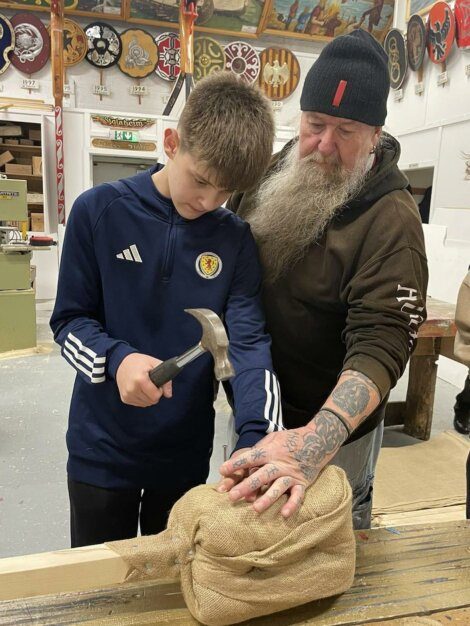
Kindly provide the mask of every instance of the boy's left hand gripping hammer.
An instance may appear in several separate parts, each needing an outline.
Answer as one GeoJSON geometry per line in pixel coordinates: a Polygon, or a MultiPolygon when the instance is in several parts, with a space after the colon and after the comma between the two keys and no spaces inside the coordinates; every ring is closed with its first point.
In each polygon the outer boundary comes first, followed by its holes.
{"type": "Polygon", "coordinates": [[[159,387],[176,377],[186,365],[207,351],[211,353],[214,359],[214,373],[217,380],[226,380],[235,375],[234,369],[228,357],[228,351],[229,343],[225,328],[220,318],[212,311],[208,309],[185,309],[186,312],[192,315],[200,322],[203,332],[200,342],[180,356],[172,358],[162,363],[149,372],[149,377],[154,384],[159,387]]]}

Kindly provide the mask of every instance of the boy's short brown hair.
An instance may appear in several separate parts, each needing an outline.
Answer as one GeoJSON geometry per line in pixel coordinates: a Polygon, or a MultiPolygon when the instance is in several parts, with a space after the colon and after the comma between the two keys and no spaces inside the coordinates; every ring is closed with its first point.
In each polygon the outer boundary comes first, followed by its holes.
{"type": "Polygon", "coordinates": [[[243,82],[230,72],[222,71],[213,74],[200,81],[191,93],[180,118],[178,126],[182,150],[186,151],[210,171],[217,186],[230,191],[237,190],[244,191],[254,186],[266,169],[272,156],[275,127],[270,103],[259,89],[243,82]]]}

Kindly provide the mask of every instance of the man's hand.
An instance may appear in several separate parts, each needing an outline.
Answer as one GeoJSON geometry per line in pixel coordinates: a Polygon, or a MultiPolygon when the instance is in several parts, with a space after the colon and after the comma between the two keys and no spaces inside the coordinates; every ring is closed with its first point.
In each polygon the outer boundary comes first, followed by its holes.
{"type": "MultiPolygon", "coordinates": [[[[239,483],[257,469],[255,468],[250,469],[236,469],[232,474],[221,479],[218,486],[218,491],[222,492],[226,492],[239,483]]],[[[232,454],[231,459],[233,461],[242,455],[250,452],[253,448],[241,448],[232,454]]],[[[256,493],[251,494],[245,498],[249,502],[254,502],[258,493],[256,493]]]]}
{"type": "Polygon", "coordinates": [[[162,362],[151,356],[138,353],[133,353],[124,358],[117,370],[116,376],[116,380],[122,402],[126,404],[143,408],[157,404],[162,396],[168,398],[172,398],[172,382],[164,384],[161,389],[155,386],[151,381],[148,373],[162,362]]]}
{"type": "Polygon", "coordinates": [[[300,508],[304,498],[306,488],[315,481],[320,471],[336,453],[348,434],[346,429],[336,417],[327,411],[320,411],[308,426],[269,434],[254,447],[232,458],[221,466],[220,473],[226,478],[219,484],[218,491],[228,491],[231,500],[249,499],[260,490],[267,489],[254,501],[253,508],[260,513],[268,508],[285,493],[289,492],[289,498],[280,513],[287,518],[300,508]],[[237,483],[237,474],[240,470],[244,472],[243,480],[237,483]]]}

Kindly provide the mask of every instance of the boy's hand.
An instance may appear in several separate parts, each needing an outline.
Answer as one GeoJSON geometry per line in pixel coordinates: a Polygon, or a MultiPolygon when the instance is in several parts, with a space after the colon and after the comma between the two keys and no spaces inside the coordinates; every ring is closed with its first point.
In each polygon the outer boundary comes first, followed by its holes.
{"type": "Polygon", "coordinates": [[[137,353],[133,353],[124,358],[117,370],[116,376],[116,380],[122,402],[126,404],[143,408],[157,404],[162,396],[168,398],[172,398],[172,382],[167,382],[161,389],[155,386],[151,381],[149,377],[149,371],[159,365],[162,361],[148,355],[137,353]]]}

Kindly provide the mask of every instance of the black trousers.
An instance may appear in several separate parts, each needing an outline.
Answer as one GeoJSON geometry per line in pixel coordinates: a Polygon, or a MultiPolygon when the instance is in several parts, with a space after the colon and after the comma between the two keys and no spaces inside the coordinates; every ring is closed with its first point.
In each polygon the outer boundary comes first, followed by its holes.
{"type": "Polygon", "coordinates": [[[174,504],[190,487],[179,492],[163,493],[156,490],[127,489],[121,490],[108,489],[74,481],[68,478],[68,486],[70,506],[71,548],[78,547],[111,541],[137,537],[139,524],[142,535],[156,534],[165,529],[169,512],[174,504]]]}

